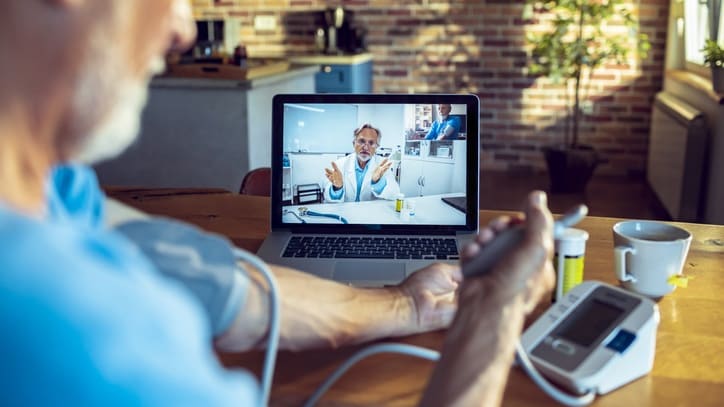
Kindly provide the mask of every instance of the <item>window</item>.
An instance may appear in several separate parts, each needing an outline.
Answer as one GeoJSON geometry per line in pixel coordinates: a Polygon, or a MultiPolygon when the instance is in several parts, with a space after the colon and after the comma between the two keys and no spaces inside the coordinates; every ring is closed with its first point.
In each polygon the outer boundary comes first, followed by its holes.
{"type": "Polygon", "coordinates": [[[722,0],[684,0],[684,18],[685,56],[687,68],[697,70],[691,66],[700,67],[703,65],[703,55],[701,51],[704,45],[705,40],[713,37],[718,39],[719,44],[724,44],[724,25],[722,21],[721,8],[722,0]]]}

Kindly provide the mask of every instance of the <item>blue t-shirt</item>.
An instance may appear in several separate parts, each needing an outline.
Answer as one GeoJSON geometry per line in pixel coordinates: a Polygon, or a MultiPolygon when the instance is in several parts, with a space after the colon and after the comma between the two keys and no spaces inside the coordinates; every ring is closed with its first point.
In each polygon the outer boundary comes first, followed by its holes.
{"type": "Polygon", "coordinates": [[[445,129],[449,126],[453,129],[452,133],[444,138],[447,140],[455,140],[458,138],[458,134],[460,130],[461,124],[459,117],[453,116],[448,116],[447,120],[441,121],[437,120],[433,123],[429,132],[425,138],[427,140],[436,140],[440,135],[444,134],[445,129]]]}
{"type": "Polygon", "coordinates": [[[43,220],[30,219],[0,203],[0,381],[0,404],[4,406],[24,405],[92,405],[115,406],[144,405],[257,405],[260,398],[255,379],[247,373],[229,371],[220,366],[211,347],[211,333],[200,307],[186,291],[162,278],[134,246],[121,236],[102,227],[102,196],[91,170],[83,167],[67,167],[55,170],[48,188],[48,217],[43,220]]]}

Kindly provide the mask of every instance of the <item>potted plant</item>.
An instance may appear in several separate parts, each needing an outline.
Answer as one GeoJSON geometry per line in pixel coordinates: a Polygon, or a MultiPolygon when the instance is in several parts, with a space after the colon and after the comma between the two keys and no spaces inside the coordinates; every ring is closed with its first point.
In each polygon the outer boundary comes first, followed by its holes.
{"type": "Polygon", "coordinates": [[[716,41],[707,38],[704,48],[701,50],[704,54],[704,64],[710,66],[712,75],[712,86],[714,91],[718,93],[724,93],[724,50],[718,45],[716,41]]]}
{"type": "Polygon", "coordinates": [[[530,47],[528,70],[530,75],[547,76],[553,83],[562,84],[567,92],[572,81],[573,101],[569,99],[562,142],[543,149],[548,167],[551,184],[551,192],[583,192],[596,166],[603,161],[593,147],[579,143],[579,130],[583,113],[581,109],[583,82],[589,83],[594,70],[605,63],[626,64],[630,52],[635,51],[644,58],[650,46],[647,36],[638,32],[638,22],[628,6],[632,3],[622,0],[527,0],[524,18],[530,20],[538,15],[537,24],[548,22],[548,29],[527,34],[527,42],[530,47]]]}

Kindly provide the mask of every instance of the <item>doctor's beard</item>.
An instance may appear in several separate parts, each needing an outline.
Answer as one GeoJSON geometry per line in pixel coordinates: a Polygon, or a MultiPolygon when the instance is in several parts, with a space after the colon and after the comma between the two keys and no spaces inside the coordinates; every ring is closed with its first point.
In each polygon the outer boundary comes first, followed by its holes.
{"type": "Polygon", "coordinates": [[[372,155],[371,154],[367,152],[368,153],[359,152],[361,153],[357,153],[357,157],[360,162],[367,162],[371,159],[372,155]],[[366,155],[363,155],[364,154],[366,155]]]}

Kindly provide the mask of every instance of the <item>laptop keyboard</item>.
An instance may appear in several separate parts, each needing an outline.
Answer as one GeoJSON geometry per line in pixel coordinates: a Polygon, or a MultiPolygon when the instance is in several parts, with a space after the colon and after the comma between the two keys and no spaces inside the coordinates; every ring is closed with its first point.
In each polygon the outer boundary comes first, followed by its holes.
{"type": "Polygon", "coordinates": [[[459,258],[456,239],[450,238],[380,237],[360,237],[292,236],[282,256],[287,257],[316,258],[348,258],[371,259],[423,259],[450,260],[459,258]]]}

